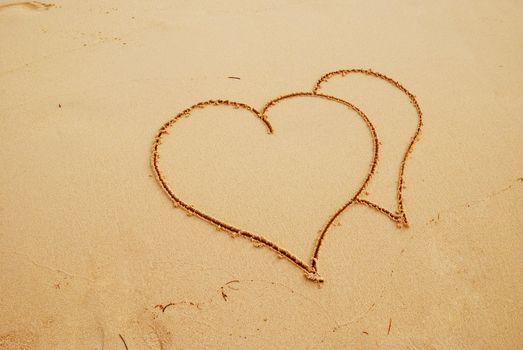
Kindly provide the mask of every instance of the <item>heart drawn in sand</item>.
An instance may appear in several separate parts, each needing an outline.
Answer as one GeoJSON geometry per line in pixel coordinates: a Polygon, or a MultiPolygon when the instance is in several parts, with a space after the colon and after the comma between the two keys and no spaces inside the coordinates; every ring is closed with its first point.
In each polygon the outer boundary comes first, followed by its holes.
{"type": "MultiPolygon", "coordinates": [[[[356,69],[332,72],[325,75],[318,81],[312,92],[297,92],[278,97],[266,103],[262,109],[258,110],[246,104],[227,100],[210,100],[197,103],[179,113],[161,127],[156,136],[153,144],[151,162],[153,171],[159,184],[174,205],[186,211],[188,215],[195,216],[215,226],[217,230],[226,232],[233,236],[243,237],[252,241],[258,246],[262,246],[272,250],[280,256],[286,258],[304,271],[307,278],[316,282],[323,282],[323,278],[318,274],[317,267],[320,249],[327,232],[339,215],[352,205],[361,204],[377,210],[386,215],[392,220],[403,226],[407,226],[407,220],[403,208],[403,200],[402,193],[405,162],[419,133],[421,126],[421,112],[414,96],[400,84],[382,74],[369,70],[356,69]],[[160,165],[160,151],[162,142],[168,134],[175,134],[175,124],[183,118],[188,118],[202,109],[227,108],[236,109],[261,121],[261,125],[266,129],[269,138],[275,131],[271,121],[271,113],[275,106],[292,101],[303,101],[308,100],[320,100],[327,103],[341,106],[351,112],[351,117],[360,118],[361,126],[367,130],[372,148],[369,158],[366,172],[360,172],[361,176],[360,182],[348,189],[344,186],[338,189],[346,198],[344,203],[336,209],[325,213],[325,222],[318,232],[309,262],[304,261],[284,247],[275,243],[264,235],[232,224],[211,215],[187,202],[185,198],[181,198],[168,182],[164,172],[160,165]],[[407,94],[418,115],[419,120],[418,129],[407,148],[400,167],[397,192],[398,206],[396,213],[392,213],[376,204],[359,198],[362,193],[369,183],[378,164],[379,152],[379,142],[377,133],[371,121],[364,112],[348,101],[318,92],[321,84],[326,82],[331,76],[359,73],[384,80],[407,94]]],[[[303,193],[305,199],[308,194],[303,193]]]]}

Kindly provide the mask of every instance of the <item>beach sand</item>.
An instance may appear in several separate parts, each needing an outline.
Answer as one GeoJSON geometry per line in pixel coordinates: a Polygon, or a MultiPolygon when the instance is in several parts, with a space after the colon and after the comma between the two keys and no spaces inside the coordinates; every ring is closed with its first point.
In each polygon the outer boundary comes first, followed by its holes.
{"type": "Polygon", "coordinates": [[[379,1],[372,4],[352,1],[191,2],[63,1],[53,3],[0,1],[0,349],[517,349],[523,347],[523,208],[523,138],[522,4],[516,1],[466,2],[379,1]],[[354,198],[379,204],[393,216],[398,208],[398,170],[420,119],[407,95],[384,80],[365,74],[337,75],[322,83],[318,91],[339,101],[310,95],[321,75],[342,69],[372,69],[396,80],[416,97],[423,114],[423,128],[406,162],[401,191],[408,228],[354,198]],[[182,204],[169,196],[151,165],[153,143],[162,125],[198,102],[213,99],[240,102],[197,109],[167,128],[159,146],[161,174],[182,204]],[[315,269],[311,263],[316,239],[334,213],[349,202],[350,206],[333,220],[323,239],[315,269]],[[299,92],[304,95],[282,100],[263,113],[263,107],[276,97],[299,92]],[[367,187],[361,188],[373,165],[376,144],[380,155],[367,187]],[[305,278],[309,272],[324,279],[322,283],[305,278]]]}

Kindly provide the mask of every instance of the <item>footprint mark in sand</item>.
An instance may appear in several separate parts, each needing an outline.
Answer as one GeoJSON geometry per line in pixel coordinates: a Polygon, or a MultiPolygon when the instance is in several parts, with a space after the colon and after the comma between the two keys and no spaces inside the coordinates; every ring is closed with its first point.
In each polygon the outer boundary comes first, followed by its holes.
{"type": "Polygon", "coordinates": [[[335,221],[337,217],[353,204],[360,204],[365,205],[386,215],[401,227],[406,227],[408,223],[403,204],[403,195],[405,164],[420,133],[422,125],[422,113],[415,96],[400,83],[384,74],[372,70],[360,69],[350,69],[331,72],[324,75],[316,82],[312,92],[297,92],[278,97],[270,101],[259,111],[247,104],[226,100],[210,100],[197,103],[179,113],[160,128],[154,140],[152,149],[151,162],[152,169],[158,182],[175,207],[181,208],[190,216],[194,216],[216,227],[218,231],[223,231],[235,237],[239,236],[249,239],[256,245],[270,249],[280,256],[285,258],[304,271],[305,277],[312,281],[320,283],[324,281],[317,271],[317,264],[322,243],[328,231],[335,221]],[[266,114],[267,110],[284,100],[301,97],[315,97],[344,105],[355,112],[365,122],[372,138],[373,152],[373,157],[367,174],[359,189],[344,204],[331,214],[326,223],[318,233],[312,254],[308,263],[304,261],[286,249],[257,233],[246,231],[224,222],[182,201],[168,183],[159,165],[160,153],[160,146],[163,139],[178,120],[189,117],[194,110],[214,106],[224,106],[244,110],[251,113],[265,124],[268,134],[273,134],[273,128],[266,114]],[[321,85],[334,76],[358,73],[383,80],[407,95],[418,116],[418,124],[415,133],[410,140],[400,163],[397,185],[397,211],[393,213],[377,204],[360,198],[365,189],[369,184],[376,169],[379,157],[379,140],[374,126],[365,113],[353,104],[337,97],[320,93],[321,85]]]}

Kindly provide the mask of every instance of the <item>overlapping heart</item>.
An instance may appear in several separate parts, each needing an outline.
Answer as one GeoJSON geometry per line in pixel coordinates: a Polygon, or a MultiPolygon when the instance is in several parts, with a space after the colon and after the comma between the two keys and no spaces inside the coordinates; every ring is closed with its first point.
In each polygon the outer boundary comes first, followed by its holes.
{"type": "Polygon", "coordinates": [[[210,100],[197,103],[179,113],[160,128],[154,140],[151,158],[151,165],[156,178],[161,187],[175,206],[185,210],[189,215],[193,215],[223,231],[235,236],[241,236],[270,249],[284,257],[303,270],[308,279],[317,282],[323,282],[323,278],[318,274],[317,265],[321,246],[326,234],[337,217],[353,204],[362,204],[374,209],[386,215],[400,226],[407,226],[407,219],[404,209],[402,192],[404,180],[405,163],[419,135],[422,124],[422,113],[414,95],[405,88],[398,82],[382,74],[371,70],[359,69],[341,70],[325,74],[317,82],[312,92],[297,92],[281,96],[268,102],[260,111],[246,104],[227,100],[210,100]],[[206,108],[212,106],[226,106],[247,111],[262,122],[269,134],[273,134],[273,128],[267,117],[267,112],[270,108],[283,101],[302,97],[317,98],[340,104],[353,111],[363,120],[369,131],[372,139],[373,154],[369,170],[359,189],[340,207],[328,217],[327,222],[319,232],[314,247],[309,263],[307,263],[288,250],[278,245],[261,235],[234,226],[212,216],[196,208],[179,198],[168,183],[160,166],[160,147],[162,140],[177,121],[190,116],[195,109],[206,108]],[[368,186],[378,164],[379,152],[379,143],[377,131],[365,113],[353,104],[337,97],[320,93],[321,85],[334,76],[344,76],[348,74],[361,74],[380,79],[392,85],[406,94],[416,111],[418,118],[417,128],[409,143],[400,165],[397,186],[397,208],[394,213],[374,203],[360,198],[362,193],[368,186]]]}

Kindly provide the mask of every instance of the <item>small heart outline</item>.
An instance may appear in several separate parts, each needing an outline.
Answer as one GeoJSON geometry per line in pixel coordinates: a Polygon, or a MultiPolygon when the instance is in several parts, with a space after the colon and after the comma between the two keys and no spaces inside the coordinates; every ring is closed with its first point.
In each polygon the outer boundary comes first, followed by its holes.
{"type": "Polygon", "coordinates": [[[349,69],[330,72],[323,75],[316,83],[312,91],[316,93],[321,89],[321,85],[326,82],[331,78],[338,75],[345,76],[351,74],[362,74],[380,79],[388,83],[403,92],[409,99],[409,101],[414,108],[418,119],[416,129],[414,133],[411,137],[409,143],[400,163],[400,167],[398,175],[397,186],[397,193],[396,212],[393,213],[377,204],[365,199],[357,198],[357,203],[367,206],[389,217],[392,221],[397,223],[398,228],[408,228],[409,224],[404,207],[403,196],[405,167],[409,156],[412,152],[414,145],[420,137],[421,131],[423,124],[423,114],[415,95],[413,94],[400,83],[384,74],[370,69],[349,69]]]}

